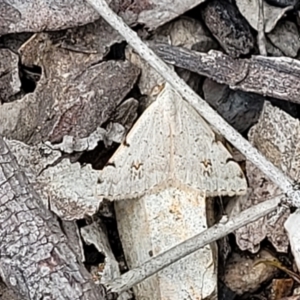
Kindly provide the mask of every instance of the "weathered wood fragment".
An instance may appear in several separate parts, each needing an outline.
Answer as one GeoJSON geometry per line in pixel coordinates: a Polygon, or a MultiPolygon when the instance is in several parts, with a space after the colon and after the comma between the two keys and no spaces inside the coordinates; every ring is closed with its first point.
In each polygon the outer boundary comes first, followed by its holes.
{"type": "Polygon", "coordinates": [[[94,300],[107,299],[103,285],[98,287],[92,282],[89,274],[82,264],[78,262],[75,254],[72,250],[66,237],[63,233],[58,222],[50,212],[44,206],[42,202],[30,185],[25,175],[21,172],[17,163],[7,146],[2,137],[0,137],[0,238],[1,242],[0,249],[0,273],[7,286],[13,290],[22,300],[29,299],[36,300],[40,299],[59,300],[94,300]]]}
{"type": "Polygon", "coordinates": [[[230,88],[259,94],[293,102],[300,103],[299,97],[300,91],[300,62],[294,59],[283,57],[278,58],[258,56],[253,56],[249,59],[235,59],[223,53],[213,50],[208,53],[202,53],[165,44],[150,44],[154,51],[166,62],[179,67],[187,69],[191,71],[207,77],[219,83],[229,85],[230,88]]]}

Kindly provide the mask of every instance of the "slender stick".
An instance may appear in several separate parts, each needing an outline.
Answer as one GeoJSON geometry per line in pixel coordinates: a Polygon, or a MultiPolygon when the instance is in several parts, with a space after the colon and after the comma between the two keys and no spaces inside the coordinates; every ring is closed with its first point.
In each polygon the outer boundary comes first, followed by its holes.
{"type": "Polygon", "coordinates": [[[171,84],[176,91],[189,103],[193,106],[196,111],[209,123],[230,142],[267,176],[276,184],[281,188],[283,192],[287,194],[289,198],[288,200],[295,206],[300,207],[300,191],[295,189],[292,180],[270,162],[255,148],[237,132],[200,97],[171,69],[138,37],[136,33],[127,26],[122,19],[115,14],[109,7],[105,0],[87,0],[102,17],[116,30],[124,37],[130,46],[162,76],[165,80],[171,84]]]}
{"type": "Polygon", "coordinates": [[[192,238],[189,239],[159,255],[149,260],[140,266],[131,270],[119,277],[108,283],[107,286],[111,291],[120,293],[132,287],[166,267],[188,255],[198,250],[206,245],[215,241],[227,235],[237,229],[259,219],[260,218],[275,210],[282,199],[282,195],[263,202],[243,211],[237,216],[229,220],[225,223],[219,223],[213,226],[192,238]]]}

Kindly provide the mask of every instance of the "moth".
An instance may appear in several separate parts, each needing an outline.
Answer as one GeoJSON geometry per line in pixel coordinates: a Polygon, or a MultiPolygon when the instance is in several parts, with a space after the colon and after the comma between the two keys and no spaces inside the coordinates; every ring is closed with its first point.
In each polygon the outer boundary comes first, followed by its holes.
{"type": "MultiPolygon", "coordinates": [[[[97,187],[97,193],[103,197],[115,201],[115,208],[119,232],[128,266],[132,268],[137,266],[156,255],[199,233],[207,228],[206,201],[207,197],[245,194],[247,187],[246,180],[238,164],[234,162],[231,156],[222,143],[216,140],[214,133],[197,112],[174,91],[170,85],[166,84],[154,103],[151,104],[134,125],[126,138],[126,142],[119,147],[106,166],[100,173],[99,183],[97,187]]],[[[168,267],[137,285],[134,290],[137,299],[151,299],[155,300],[170,299],[203,299],[209,296],[217,296],[216,250],[215,245],[209,245],[203,248],[168,267]]]]}

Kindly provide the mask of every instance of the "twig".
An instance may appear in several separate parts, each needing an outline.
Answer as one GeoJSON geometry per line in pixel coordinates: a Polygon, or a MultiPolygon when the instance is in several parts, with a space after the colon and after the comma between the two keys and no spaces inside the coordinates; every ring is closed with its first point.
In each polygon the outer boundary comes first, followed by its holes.
{"type": "Polygon", "coordinates": [[[258,33],[257,40],[260,54],[264,56],[267,56],[266,44],[266,40],[264,30],[265,30],[264,19],[264,13],[263,8],[264,10],[263,4],[263,0],[257,0],[258,4],[259,11],[258,12],[258,33]]]}
{"type": "Polygon", "coordinates": [[[201,116],[217,130],[255,165],[264,173],[287,194],[289,198],[288,200],[295,206],[300,207],[300,191],[294,188],[293,180],[286,176],[282,171],[277,168],[270,162],[255,148],[245,139],[238,133],[221,117],[200,97],[172,70],[146,45],[141,40],[134,31],[129,28],[120,17],[117,16],[109,7],[105,0],[87,0],[102,17],[116,30],[125,38],[129,45],[135,49],[137,53],[155,69],[166,81],[170,83],[173,87],[186,101],[190,103],[201,116]]]}
{"type": "Polygon", "coordinates": [[[108,288],[115,292],[120,293],[130,288],[156,273],[166,267],[188,255],[198,250],[206,245],[215,241],[225,236],[239,228],[257,220],[262,217],[275,210],[280,202],[283,195],[263,202],[243,211],[237,216],[229,220],[225,224],[220,223],[213,226],[192,238],[187,240],[163,253],[149,260],[140,266],[131,270],[107,284],[108,288]]]}

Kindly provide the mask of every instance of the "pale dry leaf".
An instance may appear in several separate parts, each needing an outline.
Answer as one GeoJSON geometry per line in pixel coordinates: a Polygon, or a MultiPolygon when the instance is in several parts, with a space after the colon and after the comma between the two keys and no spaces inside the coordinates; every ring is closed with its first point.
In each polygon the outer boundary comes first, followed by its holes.
{"type": "Polygon", "coordinates": [[[300,48],[299,31],[295,23],[285,20],[284,21],[280,21],[276,26],[274,30],[273,30],[267,35],[270,40],[271,40],[272,44],[278,48],[286,56],[292,57],[296,57],[300,48]]]}
{"type": "Polygon", "coordinates": [[[95,189],[98,177],[98,172],[92,169],[89,164],[82,168],[79,163],[71,164],[66,158],[55,165],[55,162],[61,159],[61,152],[52,150],[44,145],[29,146],[19,141],[11,140],[6,140],[9,147],[16,158],[18,163],[41,198],[47,208],[48,206],[57,215],[63,219],[71,221],[83,218],[88,215],[94,215],[98,208],[103,198],[95,196],[95,189]]]}
{"type": "Polygon", "coordinates": [[[21,86],[21,82],[19,76],[18,64],[19,64],[19,56],[8,49],[0,49],[0,103],[7,102],[11,101],[12,97],[20,91],[21,86]]]}
{"type": "MultiPolygon", "coordinates": [[[[122,144],[101,172],[98,187],[98,194],[113,200],[119,199],[124,201],[115,201],[115,208],[119,232],[128,265],[132,268],[143,263],[151,257],[156,255],[189,238],[207,228],[205,202],[206,195],[231,195],[244,193],[247,187],[241,170],[237,164],[230,160],[230,155],[222,144],[216,141],[214,134],[208,126],[194,110],[167,84],[154,103],[150,105],[137,122],[127,136],[126,143],[122,144]]],[[[210,296],[215,300],[216,294],[217,281],[215,269],[217,265],[214,247],[208,246],[185,258],[160,272],[151,278],[138,285],[134,289],[137,300],[150,295],[149,299],[204,298],[210,296]]]]}
{"type": "Polygon", "coordinates": [[[155,29],[164,24],[178,17],[187,11],[206,1],[204,0],[188,0],[184,1],[174,0],[151,0],[153,1],[145,0],[136,0],[134,1],[115,1],[115,10],[119,10],[118,11],[119,16],[123,18],[126,23],[131,24],[135,24],[139,23],[144,25],[151,30],[155,29]]]}
{"type": "Polygon", "coordinates": [[[65,33],[42,33],[34,36],[20,48],[22,63],[27,66],[37,65],[42,67],[42,75],[34,92],[27,95],[17,102],[12,104],[9,103],[0,107],[0,118],[2,122],[0,133],[8,137],[20,140],[32,144],[48,140],[53,143],[61,142],[64,136],[68,135],[78,139],[87,137],[91,134],[100,126],[111,118],[119,105],[135,83],[139,73],[138,69],[127,61],[101,61],[111,45],[116,42],[121,40],[118,34],[114,31],[104,22],[99,22],[65,33]],[[70,39],[75,42],[70,49],[65,42],[70,39]],[[75,51],[76,44],[80,50],[75,51]],[[93,43],[88,42],[94,39],[93,43]]]}
{"type": "MultiPolygon", "coordinates": [[[[299,167],[299,138],[300,130],[299,121],[280,109],[272,106],[269,102],[266,102],[263,111],[257,124],[249,131],[249,141],[276,166],[296,181],[300,180],[299,167]]],[[[283,208],[278,215],[269,215],[236,231],[236,235],[237,243],[243,251],[247,249],[253,252],[258,251],[260,242],[266,237],[270,240],[276,249],[281,252],[287,252],[288,240],[283,225],[289,215],[289,210],[283,208]]],[[[252,187],[253,191],[248,200],[242,208],[245,209],[260,202],[273,197],[281,193],[280,189],[274,184],[260,171],[254,165],[247,161],[247,175],[250,187],[252,187]]]]}
{"type": "MultiPolygon", "coordinates": [[[[275,27],[277,23],[285,14],[287,12],[293,9],[293,6],[289,6],[283,8],[270,5],[264,1],[263,2],[264,25],[265,32],[268,33],[272,31],[275,27]]],[[[241,13],[247,20],[254,30],[258,30],[258,22],[259,10],[258,1],[256,0],[247,1],[243,0],[236,0],[236,3],[241,13]]]]}
{"type": "Polygon", "coordinates": [[[126,131],[122,125],[118,123],[114,123],[110,122],[107,127],[107,130],[101,127],[96,128],[96,130],[90,133],[88,137],[84,138],[74,138],[74,136],[64,135],[61,143],[56,144],[52,144],[49,142],[44,143],[52,149],[56,150],[60,150],[63,152],[70,154],[74,152],[90,151],[96,148],[99,141],[103,141],[105,146],[107,147],[111,146],[113,142],[120,143],[124,140],[126,131]]]}
{"type": "Polygon", "coordinates": [[[39,0],[2,0],[0,3],[0,18],[1,22],[0,27],[0,36],[8,33],[25,32],[34,32],[54,30],[58,30],[83,25],[99,19],[99,14],[89,5],[83,0],[73,0],[61,1],[51,0],[47,1],[39,0]]]}
{"type": "Polygon", "coordinates": [[[213,48],[217,48],[217,44],[211,36],[211,34],[200,20],[196,20],[192,18],[183,16],[178,19],[158,28],[155,33],[152,39],[156,42],[160,42],[165,43],[169,41],[172,45],[196,50],[202,52],[207,52],[213,48]]]}

